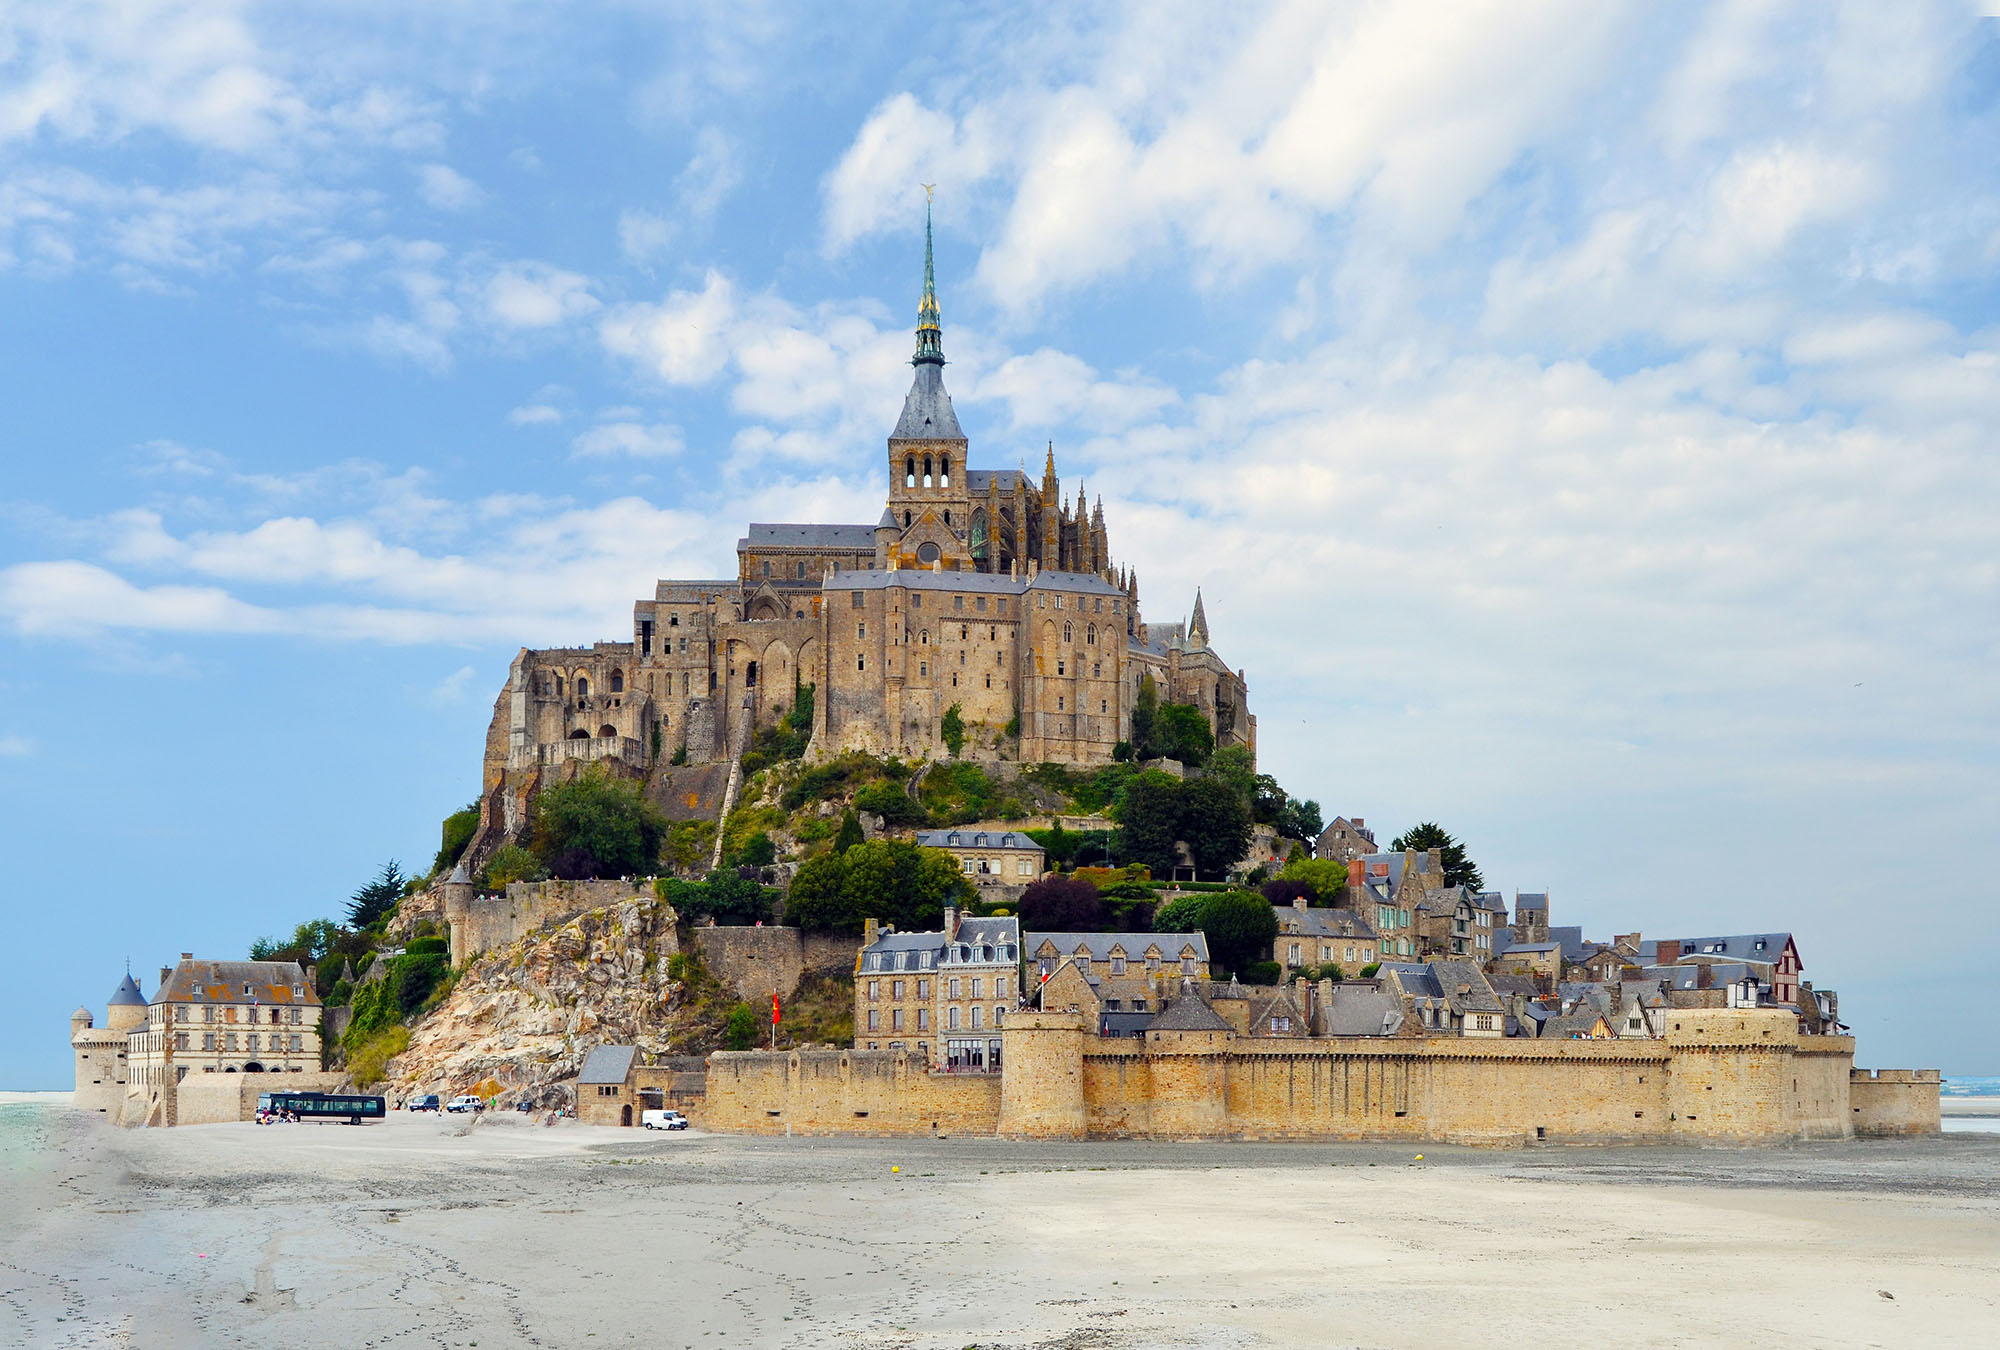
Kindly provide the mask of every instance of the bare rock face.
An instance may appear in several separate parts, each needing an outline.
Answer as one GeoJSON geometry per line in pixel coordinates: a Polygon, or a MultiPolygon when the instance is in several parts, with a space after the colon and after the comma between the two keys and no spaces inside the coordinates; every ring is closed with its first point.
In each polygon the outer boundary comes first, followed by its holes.
{"type": "Polygon", "coordinates": [[[592,910],[475,959],[445,1000],[414,1032],[409,1048],[389,1064],[391,1096],[463,1092],[489,1080],[500,1085],[506,1103],[525,1097],[540,1106],[574,1103],[573,1080],[588,1049],[602,1043],[637,1045],[644,1056],[668,1054],[684,987],[668,973],[671,960],[679,951],[676,911],[662,900],[636,896],[617,905],[592,910]]]}

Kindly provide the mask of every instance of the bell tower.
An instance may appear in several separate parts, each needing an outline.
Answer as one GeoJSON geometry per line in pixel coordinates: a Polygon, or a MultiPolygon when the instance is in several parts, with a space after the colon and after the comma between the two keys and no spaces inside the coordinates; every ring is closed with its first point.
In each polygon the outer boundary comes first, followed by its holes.
{"type": "Polygon", "coordinates": [[[969,547],[973,508],[966,467],[967,443],[942,380],[941,315],[935,288],[933,229],[927,188],[924,278],[918,313],[913,382],[898,422],[887,443],[890,490],[883,523],[901,532],[889,545],[889,553],[909,553],[908,563],[956,569],[971,556],[969,547]]]}

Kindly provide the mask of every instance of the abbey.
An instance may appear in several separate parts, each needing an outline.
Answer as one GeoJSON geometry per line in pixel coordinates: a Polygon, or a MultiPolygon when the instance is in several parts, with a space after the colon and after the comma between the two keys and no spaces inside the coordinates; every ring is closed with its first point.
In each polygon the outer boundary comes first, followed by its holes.
{"type": "Polygon", "coordinates": [[[1137,573],[1114,563],[1101,501],[1065,500],[1050,446],[1038,482],[1019,470],[974,469],[946,385],[929,221],[912,384],[886,449],[886,505],[875,524],[752,523],[738,543],[734,578],[663,581],[635,607],[631,640],[575,648],[520,651],[497,703],[485,753],[486,824],[509,829],[537,783],[581,763],[605,761],[640,774],[664,757],[696,763],[734,760],[755,730],[782,718],[803,686],[814,687],[813,753],[851,749],[910,757],[943,755],[942,725],[954,706],[967,729],[967,757],[1090,764],[1108,761],[1131,732],[1132,709],[1148,676],[1162,701],[1196,705],[1208,717],[1218,745],[1256,746],[1245,677],[1215,654],[1199,593],[1186,623],[1148,625],[1141,616],[1137,573]]]}

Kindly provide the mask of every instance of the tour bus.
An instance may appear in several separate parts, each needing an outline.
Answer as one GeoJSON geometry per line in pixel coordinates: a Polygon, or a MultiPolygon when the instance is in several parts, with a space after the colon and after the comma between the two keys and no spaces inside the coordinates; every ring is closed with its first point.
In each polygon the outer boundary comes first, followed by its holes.
{"type": "Polygon", "coordinates": [[[382,1096],[326,1094],[313,1092],[288,1093],[277,1092],[270,1094],[270,1111],[277,1113],[290,1113],[302,1120],[338,1120],[353,1124],[385,1118],[385,1100],[382,1096]]]}

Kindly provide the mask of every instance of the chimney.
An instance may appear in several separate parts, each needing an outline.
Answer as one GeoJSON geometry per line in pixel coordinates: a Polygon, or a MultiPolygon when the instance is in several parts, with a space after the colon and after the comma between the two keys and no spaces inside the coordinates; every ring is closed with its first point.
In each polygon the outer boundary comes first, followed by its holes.
{"type": "Polygon", "coordinates": [[[194,960],[192,952],[183,952],[181,955],[181,960],[186,961],[194,960]]]}
{"type": "Polygon", "coordinates": [[[169,979],[172,972],[169,967],[161,967],[159,982],[160,986],[164,986],[169,979]]]}
{"type": "Polygon", "coordinates": [[[1308,909],[1308,899],[1306,895],[1302,894],[1294,897],[1292,904],[1294,909],[1298,911],[1303,912],[1308,909]]]}
{"type": "Polygon", "coordinates": [[[1656,949],[1656,964],[1663,965],[1671,965],[1678,962],[1681,952],[1681,940],[1659,940],[1656,949]]]}
{"type": "Polygon", "coordinates": [[[944,909],[943,928],[944,936],[947,941],[955,939],[957,929],[959,925],[959,912],[956,907],[948,906],[944,909]]]}
{"type": "Polygon", "coordinates": [[[1357,857],[1347,861],[1348,879],[1348,885],[1352,888],[1359,888],[1364,884],[1366,864],[1362,858],[1357,857]]]}
{"type": "Polygon", "coordinates": [[[871,946],[879,940],[880,934],[880,923],[877,918],[869,917],[864,920],[863,947],[871,946]]]}
{"type": "Polygon", "coordinates": [[[1359,816],[1351,818],[1351,823],[1358,832],[1365,828],[1365,820],[1359,816]]]}

